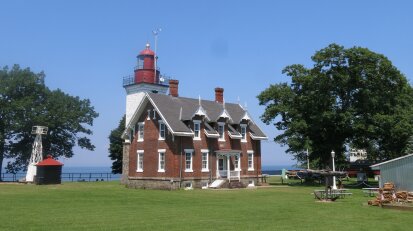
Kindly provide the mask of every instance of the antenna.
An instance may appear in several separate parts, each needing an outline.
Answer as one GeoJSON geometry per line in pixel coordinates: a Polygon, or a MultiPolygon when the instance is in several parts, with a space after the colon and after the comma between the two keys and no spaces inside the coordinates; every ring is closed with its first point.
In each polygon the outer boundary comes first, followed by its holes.
{"type": "Polygon", "coordinates": [[[199,106],[201,106],[201,96],[199,94],[199,106]]]}
{"type": "Polygon", "coordinates": [[[160,29],[162,28],[158,28],[152,31],[152,32],[154,36],[155,43],[154,52],[154,72],[155,76],[154,74],[156,81],[157,79],[157,39],[159,32],[163,31],[160,29]]]}

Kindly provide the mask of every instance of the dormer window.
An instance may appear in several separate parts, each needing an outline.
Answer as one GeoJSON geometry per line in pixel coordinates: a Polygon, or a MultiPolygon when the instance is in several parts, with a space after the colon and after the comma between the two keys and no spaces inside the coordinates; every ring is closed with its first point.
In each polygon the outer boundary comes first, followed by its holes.
{"type": "Polygon", "coordinates": [[[160,120],[159,123],[159,140],[165,140],[166,134],[166,127],[164,122],[160,120]]]}
{"type": "Polygon", "coordinates": [[[246,134],[247,126],[246,124],[240,124],[240,128],[241,132],[240,131],[241,135],[241,142],[247,142],[246,134]]]}
{"type": "Polygon", "coordinates": [[[201,128],[200,123],[200,121],[196,120],[193,121],[194,127],[194,140],[199,140],[201,139],[200,132],[201,129],[199,128],[201,128]]]}
{"type": "Polygon", "coordinates": [[[225,129],[225,123],[223,122],[218,122],[218,127],[219,141],[225,141],[224,131],[225,129]]]}

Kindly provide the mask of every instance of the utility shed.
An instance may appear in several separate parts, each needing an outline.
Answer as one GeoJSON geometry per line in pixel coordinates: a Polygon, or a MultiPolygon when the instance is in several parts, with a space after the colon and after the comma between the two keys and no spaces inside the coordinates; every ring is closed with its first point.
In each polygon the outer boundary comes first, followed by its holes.
{"type": "Polygon", "coordinates": [[[413,191],[413,154],[408,155],[404,156],[384,162],[370,166],[374,170],[380,170],[380,187],[383,187],[383,184],[387,182],[393,182],[398,190],[402,190],[413,191]]]}
{"type": "Polygon", "coordinates": [[[62,168],[63,164],[60,162],[53,159],[51,155],[48,155],[46,159],[36,164],[37,170],[37,174],[35,177],[35,183],[38,184],[61,184],[61,178],[62,168]]]}

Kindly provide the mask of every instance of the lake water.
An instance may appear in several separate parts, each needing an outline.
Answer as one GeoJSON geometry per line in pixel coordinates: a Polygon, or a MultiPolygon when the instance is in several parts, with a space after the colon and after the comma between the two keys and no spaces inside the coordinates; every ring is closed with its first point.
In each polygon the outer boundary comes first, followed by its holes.
{"type": "Polygon", "coordinates": [[[291,170],[299,170],[301,169],[293,165],[277,165],[267,166],[263,165],[262,168],[262,174],[275,175],[281,175],[282,171],[282,169],[291,170]]]}
{"type": "MultiPolygon", "coordinates": [[[[121,176],[120,174],[112,174],[111,167],[69,167],[63,166],[62,171],[62,181],[108,181],[119,180],[121,176]]],[[[8,181],[14,181],[20,179],[25,178],[26,172],[20,172],[15,175],[6,173],[3,169],[2,176],[3,180],[8,181]]]]}
{"type": "MultiPolygon", "coordinates": [[[[107,181],[120,180],[121,174],[111,174],[111,167],[91,167],[93,166],[85,167],[71,167],[63,166],[62,173],[62,181],[107,181]]],[[[262,173],[272,175],[281,175],[282,169],[291,170],[297,170],[300,168],[290,165],[275,165],[271,166],[262,166],[262,173]]],[[[9,181],[17,179],[25,178],[25,172],[18,172],[15,177],[11,174],[7,174],[4,169],[2,174],[3,180],[9,181]]]]}

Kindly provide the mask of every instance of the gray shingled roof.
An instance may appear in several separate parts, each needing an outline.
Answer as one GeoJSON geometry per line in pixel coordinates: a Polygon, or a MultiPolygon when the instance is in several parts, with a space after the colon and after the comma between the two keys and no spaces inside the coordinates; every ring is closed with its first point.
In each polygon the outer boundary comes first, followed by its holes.
{"type": "Polygon", "coordinates": [[[249,125],[250,131],[254,136],[261,137],[266,137],[266,136],[261,130],[255,123],[252,123],[249,125]]]}
{"type": "MultiPolygon", "coordinates": [[[[182,121],[188,120],[192,120],[192,118],[199,107],[199,100],[190,98],[180,97],[174,97],[167,95],[151,93],[148,93],[149,98],[151,99],[168,124],[174,132],[179,132],[192,133],[192,130],[182,121]],[[182,107],[182,114],[180,120],[181,109],[182,107]]],[[[223,105],[214,101],[205,100],[201,100],[201,105],[207,114],[211,122],[216,122],[223,110],[223,105]]],[[[235,124],[239,124],[246,111],[238,104],[229,103],[225,103],[225,108],[232,119],[231,123],[235,124]]],[[[250,128],[256,136],[260,136],[265,137],[265,135],[255,124],[251,123],[252,126],[250,128]]]]}

